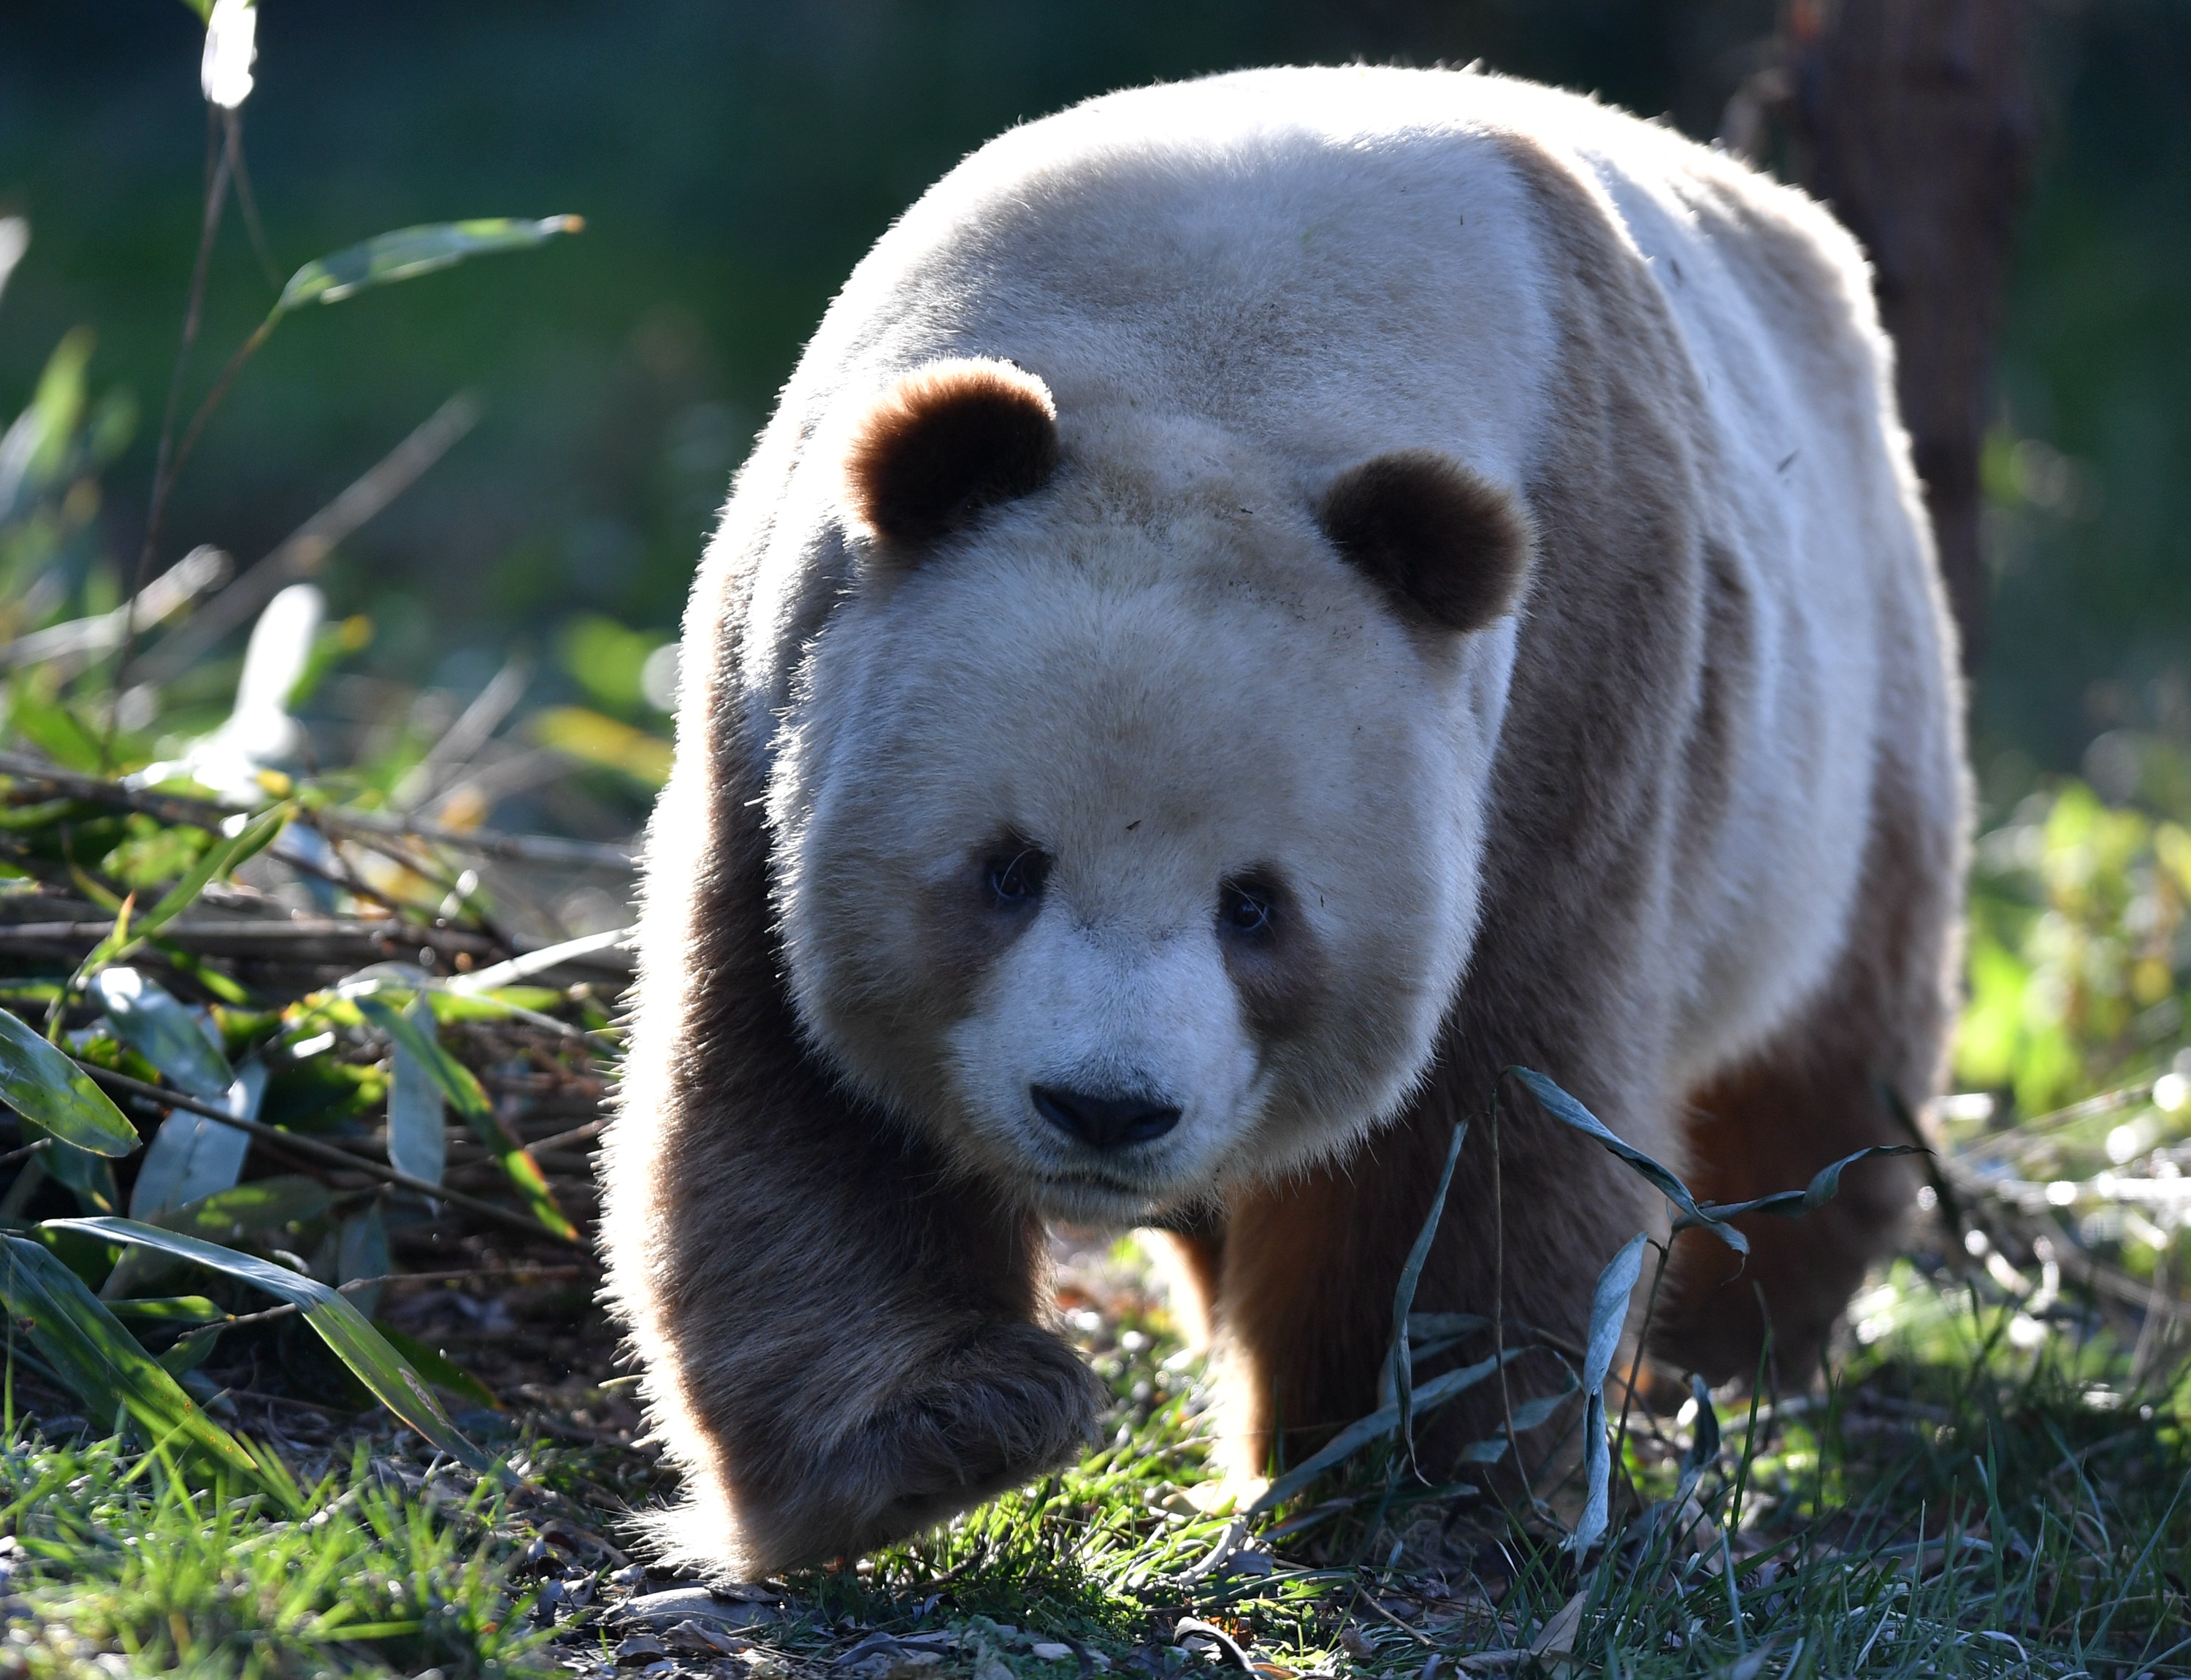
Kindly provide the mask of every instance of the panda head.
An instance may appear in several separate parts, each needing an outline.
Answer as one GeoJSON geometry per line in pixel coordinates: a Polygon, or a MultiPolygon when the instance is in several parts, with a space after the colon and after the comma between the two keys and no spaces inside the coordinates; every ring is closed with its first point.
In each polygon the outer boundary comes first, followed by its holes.
{"type": "Polygon", "coordinates": [[[842,516],[856,556],[851,588],[806,651],[770,769],[772,886],[794,1000],[811,1041],[851,1083],[976,1170],[1055,1216],[1127,1222],[1184,1207],[1326,1156],[1397,1109],[1425,1073],[1474,937],[1484,791],[1503,711],[1531,540],[1516,497],[1429,451],[1373,454],[1303,486],[1217,427],[1121,406],[1065,419],[1042,381],[1008,363],[960,360],[920,367],[885,391],[842,444],[842,516]]]}

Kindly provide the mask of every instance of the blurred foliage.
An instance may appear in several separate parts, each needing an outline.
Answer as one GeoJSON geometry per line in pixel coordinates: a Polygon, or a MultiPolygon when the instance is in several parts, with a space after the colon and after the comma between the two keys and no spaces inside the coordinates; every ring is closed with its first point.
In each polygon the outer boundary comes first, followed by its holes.
{"type": "MultiPolygon", "coordinates": [[[[1775,0],[1208,0],[1091,8],[986,0],[842,0],[788,9],[743,0],[450,8],[402,0],[368,10],[270,5],[246,135],[277,277],[291,262],[381,228],[492,209],[583,212],[594,231],[513,279],[481,270],[358,299],[350,316],[286,329],[214,430],[174,509],[177,542],[214,541],[245,562],[266,550],[456,388],[479,386],[489,415],[461,451],[336,555],[327,584],[338,612],[368,615],[378,630],[362,669],[467,697],[519,646],[582,612],[666,637],[727,480],[831,293],[887,222],[960,156],[1010,124],[1116,86],[1280,60],[1471,61],[1585,88],[1707,136],[1776,17],[1775,0]]],[[[2173,729],[2183,740],[2191,568],[2191,11],[2176,0],[2051,0],[2037,9],[2043,145],[2006,338],[1991,471],[2000,577],[1979,710],[1981,769],[1998,814],[2109,727],[2173,729]]],[[[52,344],[82,321],[100,328],[100,383],[156,397],[170,366],[201,183],[191,14],[172,0],[90,0],[10,13],[0,64],[0,209],[26,213],[36,232],[0,331],[0,396],[20,403],[52,344]]],[[[216,253],[207,342],[233,343],[263,315],[276,284],[234,230],[216,253]]],[[[113,553],[132,553],[152,442],[140,429],[101,514],[113,553]]],[[[550,664],[543,702],[583,704],[637,722],[550,664]]],[[[518,821],[549,819],[538,800],[517,794],[518,821]]]]}
{"type": "Polygon", "coordinates": [[[1977,699],[1978,761],[1996,810],[2005,810],[2031,786],[2031,767],[2074,769],[2094,735],[2115,728],[2156,730],[2191,744],[2191,9],[2177,0],[2058,0],[2036,6],[2034,62],[2043,97],[2041,162],[2024,225],[2001,356],[1995,444],[1985,461],[1995,582],[1989,644],[1977,699]]]}
{"type": "MultiPolygon", "coordinates": [[[[1977,849],[1969,937],[1970,1001],[1955,1047],[1958,1076],[1975,1087],[2012,1091],[2019,1111],[2035,1115],[2153,1069],[2182,1036],[2191,982],[2191,832],[2182,823],[2133,807],[2109,808],[2080,780],[2026,798],[2008,824],[1983,836],[1977,849]]],[[[2148,743],[2154,760],[2181,775],[2186,758],[2164,743],[2148,743]]]]}

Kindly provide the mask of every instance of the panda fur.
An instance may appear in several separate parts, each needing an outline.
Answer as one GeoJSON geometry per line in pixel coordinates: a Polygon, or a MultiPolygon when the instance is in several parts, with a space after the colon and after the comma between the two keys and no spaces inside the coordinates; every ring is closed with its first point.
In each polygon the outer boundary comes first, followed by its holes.
{"type": "MultiPolygon", "coordinates": [[[[1860,251],[1818,206],[1717,152],[1582,98],[1485,74],[1358,68],[1255,71],[1108,96],[1003,135],[946,176],[878,242],[829,309],[735,487],[688,610],[674,769],[649,830],[633,1039],[603,1163],[609,1285],[686,1495],[658,1534],[669,1553],[716,1572],[756,1573],[859,1552],[1070,1460],[1089,1439],[1103,1394],[1050,1323],[1045,1220],[1165,1227],[1221,1373],[1218,1450],[1243,1479],[1374,1408],[1396,1279],[1458,1122],[1475,1116],[1417,1307],[1489,1314],[1525,1333],[1577,1337],[1600,1266],[1664,1205],[1594,1144],[1513,1100],[1486,1123],[1501,1069],[1534,1066],[1721,1200],[1796,1186],[1936,1093],[1951,1001],[1967,809],[1955,647],[1860,251]]],[[[1717,1379],[1754,1371],[1767,1335],[1781,1382],[1803,1381],[1865,1265],[1892,1246],[1915,1178],[1898,1161],[1852,1169],[1837,1200],[1800,1222],[1754,1221],[1747,1270],[1682,1237],[1652,1351],[1717,1379]]],[[[1426,1461],[1484,1428],[1456,1405],[1425,1433],[1426,1461]]],[[[1518,1392],[1557,1385],[1543,1354],[1512,1367],[1518,1392]]]]}

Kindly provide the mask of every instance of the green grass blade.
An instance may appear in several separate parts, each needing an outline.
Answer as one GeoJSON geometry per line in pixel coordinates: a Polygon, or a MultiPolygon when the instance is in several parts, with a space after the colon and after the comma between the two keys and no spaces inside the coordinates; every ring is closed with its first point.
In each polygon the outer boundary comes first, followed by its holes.
{"type": "Polygon", "coordinates": [[[498,1473],[488,1457],[452,1423],[422,1379],[350,1303],[326,1285],[277,1264],[177,1233],[125,1219],[105,1217],[47,1221],[49,1228],[82,1230],[105,1240],[139,1246],[196,1263],[258,1287],[298,1307],[307,1321],[360,1380],[398,1417],[439,1450],[481,1473],[498,1473]]]}
{"type": "Polygon", "coordinates": [[[37,1350],[94,1416],[110,1416],[124,1409],[155,1442],[179,1438],[217,1464],[263,1480],[258,1461],[242,1444],[205,1416],[171,1375],[147,1355],[115,1317],[54,1255],[35,1241],[9,1235],[0,1239],[0,1290],[12,1319],[26,1327],[37,1350]]]}
{"type": "Polygon", "coordinates": [[[45,1132],[64,1143],[103,1156],[124,1156],[134,1151],[139,1142],[136,1130],[113,1104],[68,1057],[13,1013],[0,1009],[0,1098],[45,1132]]]}
{"type": "Polygon", "coordinates": [[[368,288],[405,280],[448,267],[475,256],[532,247],[557,236],[583,230],[583,218],[566,214],[534,220],[500,218],[424,224],[386,232],[303,265],[288,280],[274,309],[276,316],[310,303],[332,304],[368,288]]]}
{"type": "Polygon", "coordinates": [[[118,1317],[142,1318],[157,1323],[198,1325],[225,1320],[230,1314],[208,1298],[201,1296],[150,1297],[108,1303],[109,1309],[118,1317]]]}

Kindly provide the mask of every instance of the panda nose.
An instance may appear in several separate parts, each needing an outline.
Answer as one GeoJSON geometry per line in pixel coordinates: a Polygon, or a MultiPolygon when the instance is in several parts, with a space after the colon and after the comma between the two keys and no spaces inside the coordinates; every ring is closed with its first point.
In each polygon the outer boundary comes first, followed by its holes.
{"type": "Polygon", "coordinates": [[[1151,1141],[1171,1131],[1181,1116],[1180,1108],[1134,1097],[1108,1097],[1037,1085],[1030,1087],[1033,1106],[1046,1121],[1093,1148],[1104,1150],[1151,1141]]]}

